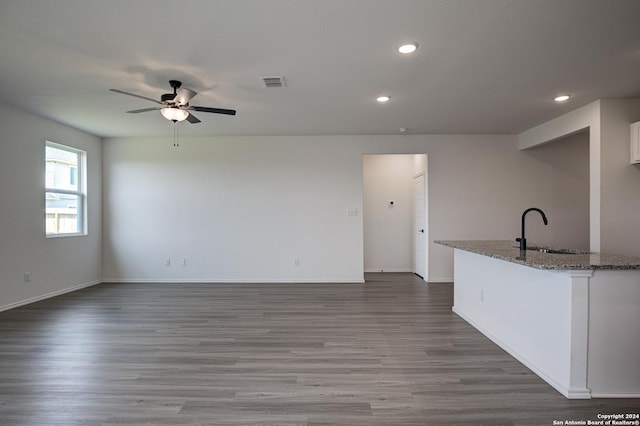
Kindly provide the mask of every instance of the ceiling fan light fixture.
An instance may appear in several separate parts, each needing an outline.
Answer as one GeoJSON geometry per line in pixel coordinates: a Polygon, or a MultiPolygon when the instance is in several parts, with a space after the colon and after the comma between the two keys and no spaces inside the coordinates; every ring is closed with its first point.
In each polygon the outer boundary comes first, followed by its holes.
{"type": "Polygon", "coordinates": [[[168,120],[176,122],[183,121],[189,116],[189,112],[185,110],[179,108],[173,107],[169,107],[160,109],[161,114],[168,120]]]}

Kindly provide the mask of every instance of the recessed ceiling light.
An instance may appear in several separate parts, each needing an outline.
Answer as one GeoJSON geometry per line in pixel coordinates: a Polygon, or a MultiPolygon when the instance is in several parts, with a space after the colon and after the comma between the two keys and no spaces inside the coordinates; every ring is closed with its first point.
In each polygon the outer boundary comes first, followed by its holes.
{"type": "Polygon", "coordinates": [[[385,103],[389,101],[391,97],[384,95],[382,96],[377,97],[377,102],[381,103],[385,103]]]}
{"type": "Polygon", "coordinates": [[[404,44],[398,48],[399,53],[408,54],[412,53],[416,51],[418,47],[418,43],[406,43],[408,44],[404,44]]]}
{"type": "Polygon", "coordinates": [[[572,96],[564,94],[566,95],[560,95],[555,97],[554,100],[556,102],[563,102],[568,100],[572,96]]]}

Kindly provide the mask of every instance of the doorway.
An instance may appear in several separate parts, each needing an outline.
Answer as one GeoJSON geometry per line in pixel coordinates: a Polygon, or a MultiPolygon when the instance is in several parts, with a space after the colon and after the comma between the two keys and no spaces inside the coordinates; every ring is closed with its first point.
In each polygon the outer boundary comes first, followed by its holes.
{"type": "Polygon", "coordinates": [[[428,277],[428,229],[427,156],[423,154],[368,154],[363,156],[363,204],[364,272],[414,272],[426,281],[428,277]]]}

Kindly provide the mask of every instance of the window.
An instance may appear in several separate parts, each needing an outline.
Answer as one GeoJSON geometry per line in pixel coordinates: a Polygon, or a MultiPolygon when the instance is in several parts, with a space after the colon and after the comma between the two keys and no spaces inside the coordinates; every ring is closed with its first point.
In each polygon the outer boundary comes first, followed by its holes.
{"type": "Polygon", "coordinates": [[[48,237],[86,234],[85,215],[86,195],[85,191],[86,161],[86,153],[70,147],[47,141],[45,147],[45,211],[46,233],[48,237]]]}

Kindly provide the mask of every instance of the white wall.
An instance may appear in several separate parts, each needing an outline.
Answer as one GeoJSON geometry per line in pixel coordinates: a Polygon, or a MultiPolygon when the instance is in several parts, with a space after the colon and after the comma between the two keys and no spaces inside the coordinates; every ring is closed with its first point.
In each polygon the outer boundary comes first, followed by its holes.
{"type": "Polygon", "coordinates": [[[362,232],[362,152],[344,145],[340,138],[312,138],[236,137],[232,138],[184,138],[176,150],[168,140],[148,139],[109,139],[104,145],[104,215],[105,223],[104,276],[107,281],[127,280],[148,281],[361,281],[363,277],[362,232]],[[348,209],[355,209],[356,216],[347,215],[348,209]],[[171,259],[171,266],[165,266],[164,259],[171,259]],[[181,259],[186,259],[186,266],[180,266],[181,259]]]}
{"type": "Polygon", "coordinates": [[[589,177],[590,170],[589,161],[589,134],[586,130],[528,150],[523,152],[539,163],[540,169],[536,175],[529,177],[536,180],[543,175],[550,177],[555,184],[548,190],[552,201],[553,211],[545,211],[550,223],[545,227],[540,217],[535,213],[529,213],[526,220],[528,245],[535,242],[535,236],[543,232],[544,227],[547,235],[546,242],[553,247],[589,250],[590,246],[589,202],[590,198],[589,177]]]}
{"type": "Polygon", "coordinates": [[[590,250],[597,252],[601,251],[601,144],[602,138],[600,126],[600,111],[601,101],[598,100],[569,112],[548,122],[539,125],[522,133],[518,137],[519,148],[525,150],[533,147],[542,145],[586,129],[589,134],[589,182],[590,194],[589,198],[590,250]]]}
{"type": "MultiPolygon", "coordinates": [[[[424,135],[397,136],[320,136],[183,138],[180,148],[174,150],[169,139],[141,138],[106,139],[104,145],[104,280],[175,281],[362,281],[364,268],[363,247],[363,154],[403,154],[424,153],[429,156],[429,215],[430,241],[441,239],[514,239],[519,233],[520,215],[526,207],[537,206],[548,212],[550,221],[558,221],[562,210],[555,208],[555,175],[548,173],[549,167],[526,153],[518,150],[516,136],[424,135]],[[347,216],[347,209],[358,209],[358,216],[347,216]],[[171,267],[164,266],[165,258],[172,258],[171,267]],[[181,258],[188,260],[183,268],[178,264],[181,258]],[[294,266],[294,258],[300,259],[300,266],[294,266]]],[[[429,249],[429,281],[440,281],[453,279],[453,254],[451,249],[431,243],[429,249]]],[[[553,236],[549,228],[534,232],[533,227],[527,237],[533,242],[545,243],[553,236]]]]}
{"type": "Polygon", "coordinates": [[[364,233],[364,272],[413,272],[413,184],[415,155],[365,155],[363,159],[363,198],[364,206],[363,211],[364,233]],[[389,203],[393,200],[393,206],[389,203]]]}
{"type": "Polygon", "coordinates": [[[606,99],[601,101],[602,161],[601,229],[602,251],[636,256],[640,256],[640,166],[630,164],[630,123],[640,121],[640,100],[618,100],[606,99]]]}
{"type": "Polygon", "coordinates": [[[4,309],[41,298],[45,296],[100,282],[101,275],[101,142],[99,138],[0,103],[0,224],[0,309],[4,309]],[[46,140],[62,143],[86,151],[88,158],[88,236],[45,239],[44,198],[44,148],[46,140]],[[24,283],[23,278],[25,272],[31,272],[31,283],[24,283]]]}

